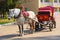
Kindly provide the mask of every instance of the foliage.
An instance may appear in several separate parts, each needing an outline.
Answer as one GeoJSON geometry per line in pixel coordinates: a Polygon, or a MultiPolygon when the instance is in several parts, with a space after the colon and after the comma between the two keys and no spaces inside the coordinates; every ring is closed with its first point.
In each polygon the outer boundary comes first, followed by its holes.
{"type": "Polygon", "coordinates": [[[8,18],[8,14],[9,13],[5,12],[4,17],[4,19],[7,19],[8,18]]]}
{"type": "Polygon", "coordinates": [[[3,0],[5,1],[1,0],[0,3],[0,12],[4,13],[3,14],[3,18],[5,18],[8,13],[8,10],[14,8],[16,4],[17,5],[21,3],[21,0],[3,0]],[[7,12],[7,13],[6,14],[6,12],[7,12]]]}
{"type": "Polygon", "coordinates": [[[14,21],[13,17],[11,20],[5,19],[0,19],[0,24],[2,24],[14,22],[14,21]]]}
{"type": "Polygon", "coordinates": [[[2,12],[3,14],[3,18],[4,16],[4,12],[6,11],[6,5],[7,7],[6,2],[7,1],[0,1],[0,12],[2,12]]]}

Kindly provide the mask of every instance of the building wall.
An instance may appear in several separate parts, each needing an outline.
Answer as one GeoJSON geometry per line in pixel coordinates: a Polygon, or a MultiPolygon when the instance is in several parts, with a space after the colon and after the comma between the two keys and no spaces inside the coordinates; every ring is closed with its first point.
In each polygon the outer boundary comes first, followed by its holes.
{"type": "Polygon", "coordinates": [[[23,4],[24,4],[25,8],[27,8],[27,10],[29,10],[30,12],[30,10],[35,12],[36,14],[38,10],[38,0],[25,0],[23,4]]]}
{"type": "Polygon", "coordinates": [[[49,1],[47,0],[47,3],[46,1],[45,3],[46,0],[28,0],[24,0],[23,3],[26,9],[27,7],[27,10],[30,10],[35,12],[36,14],[38,12],[38,8],[47,6],[51,6],[55,7],[56,12],[60,12],[60,4],[59,0],[55,0],[58,2],[54,2],[54,0],[50,0],[49,1]]]}

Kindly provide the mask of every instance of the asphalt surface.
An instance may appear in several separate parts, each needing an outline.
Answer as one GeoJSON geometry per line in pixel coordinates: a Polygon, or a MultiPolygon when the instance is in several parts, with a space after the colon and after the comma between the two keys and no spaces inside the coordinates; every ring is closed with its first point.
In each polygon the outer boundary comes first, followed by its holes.
{"type": "MultiPolygon", "coordinates": [[[[21,37],[17,35],[19,34],[18,31],[18,26],[16,24],[14,25],[9,24],[11,25],[0,25],[0,40],[60,40],[60,14],[58,15],[59,14],[55,15],[56,23],[56,28],[52,30],[54,31],[50,32],[48,28],[44,30],[38,32],[32,33],[34,34],[29,34],[29,29],[25,29],[27,28],[27,24],[24,25],[24,34],[26,34],[21,37]]],[[[29,25],[28,24],[28,26],[29,26],[29,25]]]]}

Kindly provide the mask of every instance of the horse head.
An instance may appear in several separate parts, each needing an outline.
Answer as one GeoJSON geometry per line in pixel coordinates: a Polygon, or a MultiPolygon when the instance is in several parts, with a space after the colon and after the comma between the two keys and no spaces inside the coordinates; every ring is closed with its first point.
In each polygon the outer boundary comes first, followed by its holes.
{"type": "Polygon", "coordinates": [[[15,15],[13,13],[14,9],[9,9],[8,16],[9,21],[10,19],[11,18],[15,15]]]}
{"type": "Polygon", "coordinates": [[[20,12],[20,9],[16,9],[18,8],[14,9],[9,9],[8,19],[10,19],[12,17],[17,18],[20,14],[21,10],[20,12]]]}

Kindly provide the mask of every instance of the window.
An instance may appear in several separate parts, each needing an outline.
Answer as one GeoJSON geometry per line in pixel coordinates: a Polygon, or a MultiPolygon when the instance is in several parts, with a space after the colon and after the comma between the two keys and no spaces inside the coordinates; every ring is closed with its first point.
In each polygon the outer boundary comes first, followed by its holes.
{"type": "Polygon", "coordinates": [[[44,0],[45,2],[49,2],[49,0],[44,0]]]}
{"type": "Polygon", "coordinates": [[[57,3],[57,0],[55,0],[53,1],[57,3]]]}
{"type": "Polygon", "coordinates": [[[55,11],[57,11],[57,8],[55,8],[55,11]]]}

